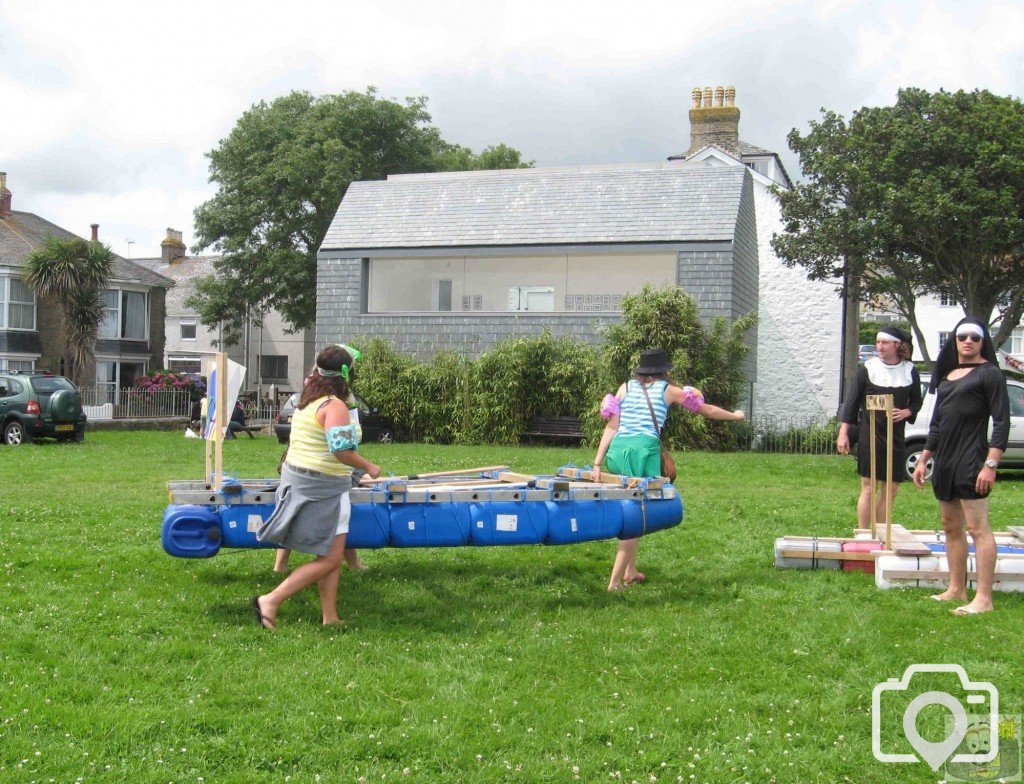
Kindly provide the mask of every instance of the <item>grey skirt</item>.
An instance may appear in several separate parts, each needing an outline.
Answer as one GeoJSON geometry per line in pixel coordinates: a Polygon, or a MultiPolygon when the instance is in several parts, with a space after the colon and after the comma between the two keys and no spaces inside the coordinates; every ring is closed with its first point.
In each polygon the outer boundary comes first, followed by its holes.
{"type": "Polygon", "coordinates": [[[335,539],[341,510],[342,496],[352,488],[351,476],[334,476],[297,469],[286,463],[282,465],[281,481],[276,494],[276,506],[270,517],[262,524],[257,533],[257,539],[276,544],[281,547],[319,556],[327,555],[335,539]]]}

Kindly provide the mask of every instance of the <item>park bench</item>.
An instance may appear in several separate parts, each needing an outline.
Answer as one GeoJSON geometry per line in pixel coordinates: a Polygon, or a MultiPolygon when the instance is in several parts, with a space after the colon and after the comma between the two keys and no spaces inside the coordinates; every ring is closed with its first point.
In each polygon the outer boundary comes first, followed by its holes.
{"type": "Polygon", "coordinates": [[[546,438],[570,441],[581,441],[584,437],[579,416],[535,416],[528,424],[522,436],[533,438],[546,438]]]}

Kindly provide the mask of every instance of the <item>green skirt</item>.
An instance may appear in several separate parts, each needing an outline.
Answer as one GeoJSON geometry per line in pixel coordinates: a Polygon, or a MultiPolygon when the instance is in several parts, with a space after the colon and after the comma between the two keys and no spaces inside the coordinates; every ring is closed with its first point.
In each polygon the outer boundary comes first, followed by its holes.
{"type": "Polygon", "coordinates": [[[661,450],[659,439],[644,435],[634,436],[615,436],[610,444],[605,457],[605,470],[610,473],[638,477],[653,477],[660,476],[661,470],[660,454],[661,450]]]}

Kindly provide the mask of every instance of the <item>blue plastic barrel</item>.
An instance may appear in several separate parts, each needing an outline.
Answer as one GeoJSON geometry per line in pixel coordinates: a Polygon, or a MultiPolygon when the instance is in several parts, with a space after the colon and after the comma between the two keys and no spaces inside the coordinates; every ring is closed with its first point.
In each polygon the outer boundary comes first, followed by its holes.
{"type": "Polygon", "coordinates": [[[219,508],[223,546],[237,548],[255,548],[268,549],[276,547],[272,542],[261,542],[256,538],[256,533],[261,525],[272,513],[275,507],[273,503],[267,504],[235,504],[223,505],[219,508]]]}
{"type": "Polygon", "coordinates": [[[548,540],[549,526],[548,504],[543,501],[503,500],[494,500],[489,497],[483,497],[478,501],[469,502],[470,523],[469,544],[476,546],[493,546],[543,543],[548,540]]]}
{"type": "Polygon", "coordinates": [[[388,547],[390,538],[390,517],[387,505],[382,503],[360,503],[352,505],[352,511],[348,535],[346,539],[346,547],[358,549],[374,549],[388,547]]]}
{"type": "Polygon", "coordinates": [[[389,506],[390,532],[390,545],[397,547],[441,547],[466,545],[469,539],[470,515],[467,504],[448,501],[434,501],[426,503],[397,504],[389,506]]]}
{"type": "Polygon", "coordinates": [[[172,505],[166,507],[161,530],[161,541],[166,552],[172,556],[186,558],[207,558],[216,555],[221,547],[221,534],[220,517],[213,508],[199,505],[172,505]]]}

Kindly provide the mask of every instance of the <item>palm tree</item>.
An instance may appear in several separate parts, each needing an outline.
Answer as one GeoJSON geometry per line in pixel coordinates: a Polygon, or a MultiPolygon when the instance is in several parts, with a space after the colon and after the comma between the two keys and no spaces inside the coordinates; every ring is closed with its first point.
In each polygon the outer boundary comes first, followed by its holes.
{"type": "Polygon", "coordinates": [[[25,280],[40,298],[49,297],[56,301],[62,312],[62,322],[71,379],[79,387],[91,380],[83,377],[94,359],[95,341],[104,313],[101,291],[105,288],[115,256],[108,246],[78,238],[63,240],[50,236],[45,240],[44,245],[30,254],[25,261],[25,280]]]}

